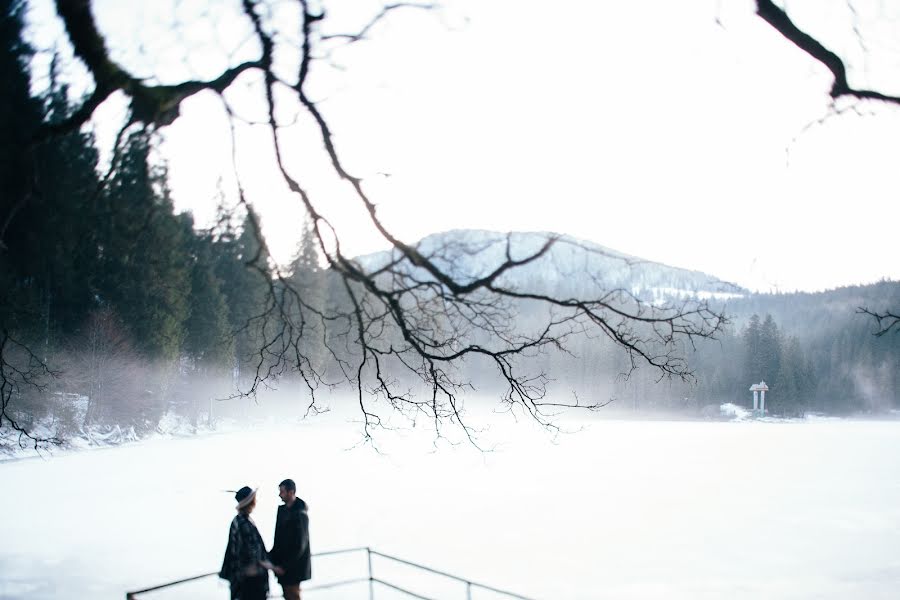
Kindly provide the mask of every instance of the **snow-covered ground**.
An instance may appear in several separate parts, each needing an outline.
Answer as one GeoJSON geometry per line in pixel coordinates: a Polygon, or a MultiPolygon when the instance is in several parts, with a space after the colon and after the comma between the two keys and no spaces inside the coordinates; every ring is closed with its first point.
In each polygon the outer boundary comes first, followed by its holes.
{"type": "MultiPolygon", "coordinates": [[[[786,422],[652,422],[590,421],[582,431],[560,437],[556,445],[530,424],[496,426],[482,438],[500,445],[485,456],[466,445],[434,448],[428,435],[381,433],[379,454],[366,447],[348,449],[359,439],[358,428],[332,416],[253,430],[147,441],[109,449],[56,453],[52,457],[0,462],[2,537],[0,548],[0,598],[124,598],[123,592],[219,568],[234,502],[228,490],[247,484],[261,486],[255,518],[265,539],[271,542],[279,480],[293,476],[309,505],[314,551],[366,545],[538,599],[868,598],[895,598],[900,587],[900,422],[819,420],[786,422]]],[[[391,572],[384,562],[375,561],[376,574],[395,577],[433,598],[465,600],[465,588],[391,572]]],[[[316,579],[365,576],[363,556],[317,559],[316,579]]],[[[209,578],[175,593],[147,593],[146,599],[228,597],[224,585],[209,578]]],[[[368,588],[304,594],[306,598],[367,598],[368,588]]],[[[376,599],[401,598],[376,588],[376,599]]],[[[473,593],[474,600],[500,597],[473,593]]]]}

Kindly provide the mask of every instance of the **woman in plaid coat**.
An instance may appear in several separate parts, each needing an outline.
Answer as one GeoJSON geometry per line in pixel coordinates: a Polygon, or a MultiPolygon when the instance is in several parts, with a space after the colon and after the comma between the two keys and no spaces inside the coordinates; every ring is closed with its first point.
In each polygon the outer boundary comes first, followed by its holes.
{"type": "Polygon", "coordinates": [[[236,508],[238,512],[231,523],[227,545],[219,577],[230,582],[232,600],[265,600],[268,592],[268,571],[272,566],[268,559],[264,543],[250,515],[255,506],[256,491],[245,486],[236,493],[235,498],[238,503],[236,508]]]}

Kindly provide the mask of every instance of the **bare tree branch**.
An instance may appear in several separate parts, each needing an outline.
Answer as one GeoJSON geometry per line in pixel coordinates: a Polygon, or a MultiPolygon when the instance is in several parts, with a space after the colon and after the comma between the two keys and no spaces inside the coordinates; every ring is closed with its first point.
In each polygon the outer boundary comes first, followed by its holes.
{"type": "Polygon", "coordinates": [[[181,102],[200,91],[209,90],[220,94],[231,85],[240,74],[251,69],[262,69],[260,61],[248,61],[226,70],[216,78],[206,81],[187,81],[174,85],[146,85],[109,58],[104,39],[97,28],[91,10],[90,0],[56,0],[57,13],[62,19],[76,56],[82,60],[94,78],[95,88],[88,100],[67,119],[57,123],[47,124],[37,132],[36,141],[41,142],[53,136],[70,132],[78,128],[90,119],[97,107],[115,92],[122,91],[130,98],[133,121],[149,125],[165,126],[171,124],[178,117],[181,102]]]}
{"type": "Polygon", "coordinates": [[[896,333],[900,333],[900,314],[895,313],[890,311],[880,312],[873,311],[866,307],[861,307],[857,309],[857,314],[863,314],[872,317],[875,321],[878,329],[873,335],[880,337],[886,334],[892,330],[896,333]]]}
{"type": "Polygon", "coordinates": [[[367,23],[356,33],[323,35],[319,38],[324,41],[334,39],[340,39],[345,40],[349,43],[365,40],[371,29],[390,14],[398,9],[405,8],[414,8],[428,10],[434,9],[437,5],[433,4],[401,3],[385,5],[379,13],[367,23]]]}
{"type": "MultiPolygon", "coordinates": [[[[243,327],[260,330],[263,339],[254,351],[252,381],[242,394],[249,394],[292,371],[300,374],[311,396],[310,410],[316,410],[315,392],[320,385],[335,385],[314,363],[301,341],[318,338],[341,376],[355,388],[365,438],[370,441],[375,429],[388,427],[375,406],[379,402],[411,420],[428,418],[439,438],[446,423],[460,428],[470,442],[477,445],[477,431],[468,424],[462,394],[474,388],[462,368],[470,361],[489,366],[502,387],[501,402],[510,409],[517,408],[546,427],[553,428],[552,418],[561,407],[597,409],[609,400],[563,402],[547,398],[550,378],[540,369],[527,369],[527,361],[548,351],[564,352],[573,336],[606,337],[629,357],[629,370],[648,365],[662,376],[690,380],[693,374],[682,353],[698,338],[716,337],[728,321],[702,301],[653,307],[625,290],[604,290],[600,273],[582,273],[596,290],[578,298],[542,289],[521,289],[513,281],[524,268],[550,259],[562,238],[549,233],[535,246],[517,245],[511,233],[505,239],[432,248],[402,242],[382,221],[362,179],[349,173],[343,164],[326,117],[306,92],[317,44],[326,39],[363,40],[372,27],[396,9],[411,7],[429,9],[432,5],[399,3],[388,5],[355,35],[321,36],[317,27],[326,15],[312,12],[306,0],[297,0],[300,11],[300,47],[269,31],[258,0],[241,0],[241,10],[259,47],[259,57],[229,68],[212,80],[149,86],[112,61],[92,15],[89,0],[55,0],[75,52],[95,79],[94,93],[67,120],[43,127],[37,138],[43,141],[80,127],[113,92],[122,91],[131,101],[131,117],[119,135],[137,122],[153,130],[173,123],[184,100],[205,89],[217,93],[225,106],[232,132],[232,161],[241,204],[250,208],[236,165],[235,113],[223,95],[242,73],[253,70],[263,74],[258,100],[264,108],[278,171],[289,190],[308,212],[320,252],[329,266],[326,275],[341,295],[327,307],[316,306],[287,278],[264,263],[265,241],[251,210],[248,224],[259,243],[256,256],[245,257],[246,265],[267,279],[268,295],[243,327]],[[278,88],[284,87],[317,126],[318,137],[336,175],[349,186],[368,219],[393,250],[382,264],[362,264],[342,252],[340,232],[324,216],[327,199],[313,198],[299,179],[291,174],[289,159],[282,147],[278,88]],[[276,76],[276,57],[282,51],[296,53],[297,79],[292,84],[276,76]],[[469,257],[483,267],[467,269],[454,266],[454,256],[469,257]],[[427,391],[416,395],[401,377],[416,379],[427,391]],[[502,244],[498,259],[484,257],[502,244]]],[[[608,256],[633,267],[627,256],[608,256]]]]}
{"type": "MultiPolygon", "coordinates": [[[[829,95],[835,100],[842,97],[854,97],[861,100],[876,100],[900,105],[900,97],[886,94],[873,90],[852,88],[847,79],[847,71],[844,61],[815,38],[797,27],[784,10],[780,8],[771,0],[756,0],[758,15],[786,38],[823,65],[831,72],[834,79],[829,95]]],[[[866,307],[859,307],[856,313],[867,315],[875,319],[878,329],[873,335],[882,336],[892,330],[900,331],[900,317],[892,311],[876,312],[866,307]]],[[[847,3],[852,19],[852,28],[863,51],[867,54],[868,48],[860,28],[858,12],[851,1],[847,3]]],[[[862,114],[857,107],[851,106],[844,109],[854,111],[862,117],[862,114]]],[[[816,123],[821,124],[827,116],[816,123]]],[[[839,115],[844,110],[837,110],[839,115]]]]}
{"type": "Polygon", "coordinates": [[[830,93],[831,97],[835,99],[845,96],[855,97],[861,99],[872,99],[900,105],[900,97],[884,94],[874,90],[858,89],[851,87],[847,79],[846,67],[842,59],[836,54],[828,49],[815,38],[798,28],[783,9],[779,8],[772,0],[756,0],[757,14],[765,21],[788,40],[822,64],[832,73],[834,80],[830,93]]]}
{"type": "Polygon", "coordinates": [[[18,435],[19,446],[24,448],[27,440],[36,451],[46,444],[58,444],[62,441],[55,436],[45,437],[36,435],[14,417],[11,405],[12,399],[21,397],[26,387],[43,394],[46,390],[46,379],[56,376],[40,358],[33,353],[30,348],[11,337],[10,333],[4,328],[0,334],[0,428],[6,422],[18,435]]]}

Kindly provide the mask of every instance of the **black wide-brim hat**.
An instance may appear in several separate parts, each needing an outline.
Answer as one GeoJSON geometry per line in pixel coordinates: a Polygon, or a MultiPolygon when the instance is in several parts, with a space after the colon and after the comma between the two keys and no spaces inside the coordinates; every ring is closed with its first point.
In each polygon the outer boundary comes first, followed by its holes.
{"type": "Polygon", "coordinates": [[[238,503],[235,509],[239,510],[245,507],[251,503],[255,497],[258,488],[252,490],[249,486],[244,486],[235,493],[235,499],[238,503]]]}

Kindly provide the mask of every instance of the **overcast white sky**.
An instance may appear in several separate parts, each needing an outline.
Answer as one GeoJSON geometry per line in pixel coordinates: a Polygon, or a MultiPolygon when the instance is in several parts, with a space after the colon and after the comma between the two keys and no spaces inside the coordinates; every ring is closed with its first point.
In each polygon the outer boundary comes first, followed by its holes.
{"type": "MultiPolygon", "coordinates": [[[[829,111],[830,75],[754,15],[752,2],[603,1],[449,0],[440,11],[402,10],[372,30],[369,41],[334,50],[330,62],[315,63],[310,88],[335,132],[338,149],[353,174],[363,177],[386,223],[407,242],[445,229],[548,230],[571,234],[644,258],[704,271],[755,289],[815,290],[900,276],[896,167],[900,125],[900,108],[868,104],[818,123],[829,111]]],[[[852,83],[900,93],[900,56],[879,42],[897,38],[899,16],[888,11],[895,3],[857,2],[856,22],[844,2],[791,2],[792,15],[827,44],[853,59],[852,83]],[[852,30],[855,21],[864,35],[866,53],[852,30]]],[[[183,45],[236,45],[240,30],[229,31],[228,2],[210,2],[208,14],[191,14],[190,2],[147,4],[95,0],[95,12],[113,48],[139,45],[161,65],[183,45]],[[147,20],[173,14],[178,24],[170,41],[158,36],[147,20]]],[[[216,179],[231,169],[229,142],[219,102],[200,96],[184,105],[183,116],[164,134],[177,206],[192,209],[202,224],[211,218],[216,179]]],[[[264,130],[245,126],[239,130],[238,169],[259,209],[274,256],[284,262],[293,250],[302,214],[273,171],[264,130]]],[[[314,130],[302,119],[285,138],[291,170],[323,205],[341,232],[345,249],[357,254],[386,247],[332,179],[314,130]]],[[[361,0],[329,4],[330,31],[351,31],[376,12],[378,4],[361,0]]],[[[190,70],[209,76],[222,67],[198,50],[190,70]]]]}

